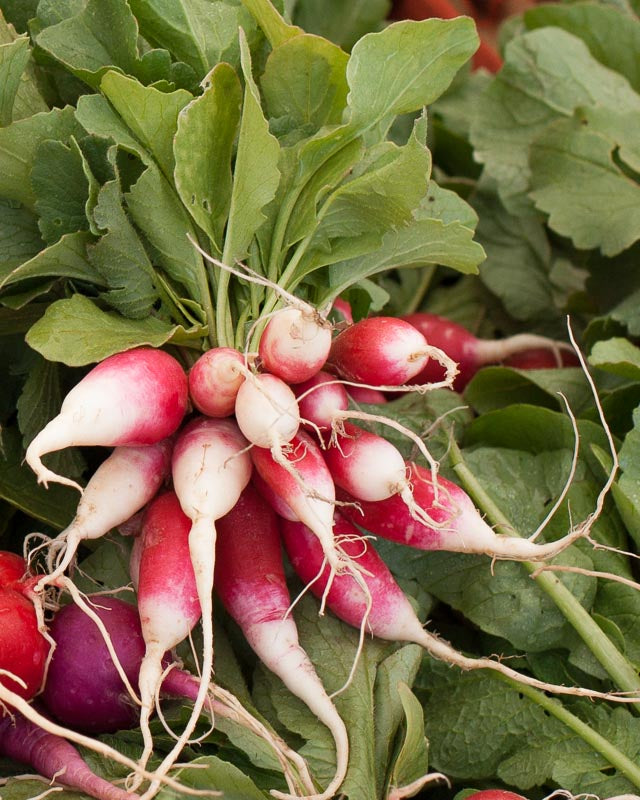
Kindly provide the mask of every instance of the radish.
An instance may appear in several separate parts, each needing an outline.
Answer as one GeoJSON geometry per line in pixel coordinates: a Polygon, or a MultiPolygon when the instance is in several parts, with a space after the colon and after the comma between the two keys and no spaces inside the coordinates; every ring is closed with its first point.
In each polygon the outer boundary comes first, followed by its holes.
{"type": "Polygon", "coordinates": [[[97,539],[116,527],[128,521],[154,497],[169,473],[172,444],[171,439],[164,439],[156,444],[136,447],[123,446],[115,448],[111,454],[96,470],[86,486],[78,504],[76,514],[70,525],[53,542],[54,548],[64,548],[64,554],[56,568],[51,574],[40,579],[35,588],[37,592],[62,575],[72,560],[80,543],[85,540],[97,539]]]}
{"type": "Polygon", "coordinates": [[[140,724],[144,741],[144,749],[140,764],[145,765],[153,749],[149,720],[161,682],[163,655],[187,637],[200,618],[200,607],[193,568],[191,564],[188,539],[192,521],[183,513],[175,492],[167,492],[154,500],[148,508],[143,521],[141,550],[138,571],[138,609],[146,650],[140,667],[138,681],[141,699],[140,724]]]}
{"type": "MultiPolygon", "coordinates": [[[[335,776],[323,792],[312,796],[316,800],[333,797],[344,778],[348,762],[349,745],[346,727],[328,696],[311,662],[299,643],[295,622],[289,614],[290,598],[285,578],[276,516],[253,486],[249,485],[234,508],[218,522],[218,554],[215,583],[217,592],[228,611],[241,628],[248,642],[265,665],[280,677],[293,694],[302,699],[331,732],[336,744],[337,765],[335,776]]],[[[280,792],[272,792],[275,796],[284,797],[280,792]]]]}
{"type": "MultiPolygon", "coordinates": [[[[247,452],[247,443],[234,421],[223,419],[197,418],[186,425],[176,441],[172,461],[172,472],[175,491],[183,511],[191,521],[188,539],[190,562],[194,571],[197,596],[202,613],[203,647],[200,688],[190,720],[172,750],[168,753],[156,773],[160,780],[172,766],[192,732],[204,705],[213,665],[213,645],[212,594],[215,563],[216,522],[232,509],[250,478],[252,469],[251,460],[247,452]]],[[[145,800],[156,792],[160,783],[156,779],[145,793],[145,800]]],[[[142,563],[140,573],[140,595],[142,595],[142,563]]],[[[176,569],[188,569],[184,564],[180,567],[176,562],[176,569]]]]}
{"type": "Polygon", "coordinates": [[[338,499],[345,502],[342,512],[350,521],[378,536],[419,549],[483,554],[498,559],[527,560],[536,561],[552,557],[583,535],[580,527],[558,541],[539,545],[526,539],[496,534],[482,518],[469,497],[460,487],[440,475],[437,480],[438,498],[436,502],[431,471],[408,461],[408,477],[412,484],[414,501],[433,521],[427,525],[421,520],[414,518],[402,498],[397,494],[376,502],[359,501],[346,491],[337,491],[338,499]]]}
{"type": "Polygon", "coordinates": [[[435,358],[438,363],[445,368],[446,376],[438,385],[450,385],[456,374],[456,365],[446,354],[429,343],[421,333],[410,323],[393,317],[374,317],[361,320],[342,331],[333,341],[328,361],[329,367],[344,379],[378,388],[386,385],[393,388],[403,386],[416,377],[425,367],[431,358],[435,358]]]}
{"type": "Polygon", "coordinates": [[[360,585],[355,585],[350,574],[332,575],[325,563],[323,552],[312,532],[302,524],[281,520],[280,526],[286,550],[292,565],[300,577],[318,597],[322,596],[327,605],[340,619],[357,628],[365,621],[372,634],[385,640],[411,642],[421,645],[431,656],[464,670],[491,669],[522,683],[542,690],[562,694],[612,699],[621,702],[637,702],[637,698],[617,696],[575,687],[550,684],[522,674],[491,658],[471,658],[459,653],[447,642],[424,630],[410,603],[371,543],[361,537],[352,524],[336,515],[336,536],[344,550],[358,564],[369,591],[366,595],[360,585]]]}
{"type": "Polygon", "coordinates": [[[166,352],[150,348],[139,348],[110,356],[95,367],[68,393],[63,402],[60,413],[45,426],[29,445],[25,458],[36,474],[39,483],[58,482],[82,490],[79,484],[46,468],[41,461],[42,455],[73,445],[133,446],[153,444],[171,435],[179,426],[187,410],[188,398],[187,378],[180,364],[166,352]]]}
{"type": "Polygon", "coordinates": [[[502,365],[518,369],[528,370],[543,369],[552,369],[567,366],[579,366],[580,364],[578,357],[575,353],[563,350],[559,352],[552,349],[534,348],[516,353],[502,360],[502,365]]]}
{"type": "Polygon", "coordinates": [[[0,551],[0,588],[10,588],[15,582],[19,582],[27,574],[27,566],[25,560],[19,555],[15,553],[7,551],[0,551]]]}
{"type": "Polygon", "coordinates": [[[510,791],[495,789],[488,789],[486,790],[481,790],[465,796],[465,800],[527,800],[527,798],[519,794],[510,791]]]}
{"type": "Polygon", "coordinates": [[[342,383],[329,373],[325,371],[320,371],[306,381],[296,384],[292,388],[297,398],[300,416],[305,427],[310,427],[320,433],[331,432],[333,421],[337,413],[348,409],[349,402],[347,392],[342,383]]]}
{"type": "Polygon", "coordinates": [[[294,392],[282,379],[268,372],[255,375],[249,375],[238,391],[235,407],[236,420],[241,431],[249,442],[261,448],[271,448],[275,455],[279,455],[284,445],[291,441],[297,432],[300,425],[300,417],[298,405],[294,392]]]}
{"type": "Polygon", "coordinates": [[[93,773],[73,745],[61,737],[47,732],[20,714],[15,713],[0,719],[0,754],[10,759],[30,765],[37,773],[70,789],[75,789],[99,800],[133,800],[138,796],[117,787],[108,781],[93,773]]]}
{"type": "Polygon", "coordinates": [[[384,393],[376,389],[360,386],[349,386],[348,393],[349,397],[358,403],[365,404],[383,404],[387,402],[387,398],[384,393]]]}
{"type": "Polygon", "coordinates": [[[331,326],[316,310],[309,306],[308,309],[290,307],[279,310],[270,318],[260,338],[259,345],[259,355],[265,369],[289,383],[299,383],[309,379],[322,368],[326,361],[331,347],[331,326]]]}
{"type": "Polygon", "coordinates": [[[50,650],[50,645],[39,631],[37,616],[32,602],[14,588],[0,588],[0,684],[25,699],[30,699],[39,691],[44,678],[47,658],[50,650]]]}
{"type": "Polygon", "coordinates": [[[188,377],[189,393],[194,406],[202,413],[208,416],[216,418],[223,418],[231,415],[234,410],[236,396],[240,385],[244,382],[245,361],[240,352],[232,348],[226,347],[216,347],[207,351],[198,359],[189,372],[188,377]]]}
{"type": "MultiPolygon", "coordinates": [[[[500,340],[492,340],[478,339],[462,326],[438,315],[421,312],[416,312],[401,318],[416,328],[430,344],[442,350],[458,364],[459,372],[455,379],[453,388],[458,391],[462,390],[481,367],[490,364],[495,364],[518,353],[526,352],[534,348],[541,348],[551,354],[555,361],[555,365],[559,365],[559,355],[561,350],[572,351],[568,344],[532,334],[519,334],[500,340]]],[[[431,361],[412,379],[419,384],[443,381],[443,368],[437,362],[431,361]]]]}

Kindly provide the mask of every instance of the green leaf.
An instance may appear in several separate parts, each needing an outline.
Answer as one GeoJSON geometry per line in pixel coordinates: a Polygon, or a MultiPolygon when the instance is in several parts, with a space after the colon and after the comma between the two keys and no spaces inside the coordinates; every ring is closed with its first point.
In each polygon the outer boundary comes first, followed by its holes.
{"type": "MultiPolygon", "coordinates": [[[[10,778],[7,784],[3,786],[3,800],[29,800],[37,794],[42,788],[42,782],[36,779],[10,778]]],[[[87,795],[80,792],[67,789],[62,789],[58,791],[56,786],[56,797],[60,800],[87,800],[87,795]]]]}
{"type": "Polygon", "coordinates": [[[146,87],[134,79],[110,70],[104,76],[100,84],[101,90],[113,106],[121,118],[147,151],[152,154],[167,179],[172,180],[174,167],[173,140],[176,133],[178,114],[193,98],[189,92],[182,90],[167,93],[159,91],[153,87],[146,87]]]}
{"type": "Polygon", "coordinates": [[[28,36],[16,38],[13,42],[0,44],[0,126],[6,126],[12,121],[14,104],[22,76],[30,57],[29,43],[28,36]]]}
{"type": "Polygon", "coordinates": [[[24,453],[21,444],[21,436],[16,428],[2,427],[0,434],[0,498],[32,517],[58,530],[64,529],[74,516],[78,500],[78,492],[70,488],[56,484],[46,489],[37,483],[36,475],[23,463],[24,453]]]}
{"type": "Polygon", "coordinates": [[[153,161],[151,155],[134,136],[106,99],[99,95],[84,95],[79,98],[76,111],[76,117],[87,133],[111,140],[128,153],[136,155],[144,163],[148,165],[153,161]]]}
{"type": "MultiPolygon", "coordinates": [[[[182,784],[192,789],[209,790],[214,789],[223,793],[225,800],[263,800],[269,796],[259,790],[252,780],[233,764],[213,756],[203,756],[190,761],[186,768],[177,771],[174,776],[182,784]]],[[[175,794],[171,789],[160,793],[161,800],[173,800],[175,794]]]]}
{"type": "Polygon", "coordinates": [[[378,29],[383,26],[391,8],[391,0],[352,0],[346,5],[343,0],[307,0],[297,4],[294,11],[294,21],[305,31],[322,36],[347,49],[351,48],[357,40],[367,33],[378,29]]]}
{"type": "Polygon", "coordinates": [[[596,342],[591,351],[588,361],[591,365],[628,379],[636,381],[640,380],[640,349],[628,340],[620,337],[616,337],[603,341],[596,342]]]}
{"type": "Polygon", "coordinates": [[[139,61],[138,46],[138,25],[126,0],[88,0],[85,7],[78,13],[44,29],[36,35],[36,41],[39,46],[60,62],[74,75],[97,89],[103,74],[109,69],[118,68],[127,74],[136,75],[139,61]]]}
{"type": "Polygon", "coordinates": [[[611,110],[622,108],[629,111],[640,109],[640,97],[633,91],[625,78],[603,66],[593,58],[585,44],[575,36],[556,28],[545,28],[518,36],[510,41],[505,52],[505,64],[484,93],[471,129],[471,141],[475,148],[475,157],[485,164],[486,173],[497,181],[500,195],[508,211],[519,215],[531,212],[531,204],[526,195],[530,182],[529,147],[549,124],[563,117],[571,117],[576,107],[600,105],[611,110]],[[514,109],[517,109],[517,124],[514,124],[514,109]]]}
{"type": "Polygon", "coordinates": [[[26,338],[29,345],[50,361],[58,361],[73,366],[82,366],[101,361],[112,354],[143,345],[159,347],[171,342],[187,344],[190,335],[195,337],[202,334],[196,331],[191,333],[178,326],[171,326],[151,316],[143,320],[130,320],[112,312],[103,312],[87,297],[77,294],[68,299],[60,300],[52,304],[41,319],[30,328],[26,338]]]}
{"type": "Polygon", "coordinates": [[[44,140],[51,139],[65,142],[73,135],[82,135],[74,117],[74,110],[68,107],[34,115],[26,119],[17,121],[6,127],[0,129],[0,195],[20,202],[28,208],[33,208],[36,198],[31,188],[30,175],[38,148],[44,140]]]}
{"type": "Polygon", "coordinates": [[[303,33],[299,27],[288,24],[269,0],[243,0],[243,3],[255,18],[264,33],[272,48],[278,47],[289,39],[303,33]]]}
{"type": "Polygon", "coordinates": [[[198,302],[202,301],[199,277],[202,270],[201,257],[187,238],[188,233],[195,239],[195,234],[186,210],[168,182],[157,167],[150,165],[125,196],[127,207],[135,224],[141,229],[157,253],[158,261],[171,278],[185,287],[190,298],[198,302]]]}
{"type": "Polygon", "coordinates": [[[139,319],[149,316],[158,297],[158,293],[154,285],[155,273],[144,247],[123,209],[119,181],[110,181],[101,187],[94,213],[95,224],[106,233],[88,249],[88,255],[90,262],[110,290],[101,295],[109,305],[128,318],[139,319]]]}
{"type": "Polygon", "coordinates": [[[386,117],[416,111],[431,103],[444,92],[459,69],[471,56],[478,46],[478,39],[474,24],[470,18],[461,17],[454,20],[427,19],[421,22],[405,21],[392,24],[380,33],[367,34],[354,45],[347,69],[347,78],[350,89],[348,100],[351,123],[362,128],[372,127],[386,117]]]}
{"type": "Polygon", "coordinates": [[[228,64],[220,63],[207,75],[203,94],[187,105],[181,112],[178,119],[178,126],[173,145],[176,164],[175,175],[176,188],[184,204],[196,222],[212,239],[221,255],[223,231],[228,217],[232,188],[232,173],[231,169],[234,145],[239,124],[242,89],[235,71],[228,64]]]}
{"type": "Polygon", "coordinates": [[[242,67],[245,80],[245,89],[236,158],[229,216],[224,245],[224,259],[228,264],[245,257],[254,234],[266,218],[263,210],[275,195],[280,178],[278,166],[280,148],[277,139],[269,132],[268,125],[261,108],[259,91],[251,75],[251,58],[244,34],[240,36],[242,67]]]}
{"type": "Polygon", "coordinates": [[[634,427],[626,436],[619,454],[620,464],[622,473],[612,488],[613,497],[619,512],[636,546],[640,548],[640,413],[637,408],[633,413],[634,427]]]}
{"type": "Polygon", "coordinates": [[[428,769],[428,743],[425,736],[423,711],[421,703],[406,684],[400,682],[397,688],[403,707],[405,715],[405,730],[404,739],[392,770],[389,783],[390,788],[395,789],[405,786],[417,780],[426,774],[428,769]]]}
{"type": "Polygon", "coordinates": [[[314,134],[324,125],[340,124],[345,106],[348,89],[346,78],[347,54],[338,47],[324,39],[308,34],[302,34],[286,41],[270,53],[261,80],[261,88],[264,95],[267,114],[272,119],[285,118],[287,129],[302,131],[307,136],[314,134]]]}
{"type": "MultiPolygon", "coordinates": [[[[576,247],[584,249],[600,248],[605,256],[613,256],[626,249],[640,238],[640,184],[626,174],[614,161],[614,151],[618,145],[601,136],[597,128],[592,129],[588,119],[579,115],[575,119],[559,120],[544,131],[531,145],[531,196],[537,208],[549,215],[548,225],[555,231],[570,238],[576,247]]],[[[640,122],[640,96],[635,112],[624,115],[627,125],[624,135],[628,140],[640,122]]]]}
{"type": "Polygon", "coordinates": [[[5,276],[16,266],[36,255],[43,246],[36,217],[30,210],[23,207],[17,207],[8,201],[4,202],[0,201],[0,288],[2,287],[5,276]]]}

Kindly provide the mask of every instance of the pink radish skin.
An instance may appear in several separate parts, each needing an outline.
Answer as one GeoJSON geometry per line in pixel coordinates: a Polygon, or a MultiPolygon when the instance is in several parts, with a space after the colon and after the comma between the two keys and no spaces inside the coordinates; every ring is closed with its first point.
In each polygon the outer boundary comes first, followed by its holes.
{"type": "Polygon", "coordinates": [[[496,534],[482,518],[469,497],[461,488],[441,476],[438,477],[438,503],[435,500],[430,470],[408,461],[409,479],[412,485],[414,502],[434,521],[435,525],[429,525],[413,517],[408,507],[399,495],[393,495],[387,499],[375,502],[359,501],[343,489],[336,492],[339,499],[352,504],[342,507],[343,515],[357,525],[378,536],[418,549],[483,554],[493,558],[519,560],[543,560],[557,554],[564,547],[558,542],[537,544],[522,538],[496,534]]]}
{"type": "Polygon", "coordinates": [[[194,405],[201,413],[214,418],[223,418],[233,414],[237,393],[244,380],[245,362],[240,352],[228,347],[217,347],[207,351],[198,359],[189,372],[188,379],[190,397],[194,405]]]}
{"type": "Polygon", "coordinates": [[[342,331],[333,341],[330,354],[327,362],[331,369],[345,379],[374,386],[399,386],[407,383],[423,370],[429,359],[428,345],[423,335],[412,325],[402,320],[391,317],[372,317],[360,321],[342,331]]]}
{"type": "Polygon", "coordinates": [[[300,427],[300,416],[297,400],[291,388],[280,378],[269,373],[248,376],[238,392],[235,407],[235,413],[238,426],[248,441],[261,448],[274,448],[278,451],[294,437],[300,427]]]}
{"type": "Polygon", "coordinates": [[[305,427],[309,427],[316,431],[327,432],[331,430],[332,423],[337,413],[347,410],[349,403],[346,389],[341,383],[337,382],[334,376],[327,372],[321,371],[307,381],[291,386],[298,400],[298,405],[301,419],[305,427]]]}
{"type": "Polygon", "coordinates": [[[187,410],[188,398],[187,378],[180,364],[164,351],[148,348],[139,348],[108,357],[89,372],[65,397],[59,415],[49,422],[27,447],[26,461],[36,474],[39,483],[58,482],[83,490],[77,483],[46,468],[41,461],[42,455],[74,445],[133,446],[154,444],[171,435],[179,426],[187,410]]]}
{"type": "MultiPolygon", "coordinates": [[[[280,677],[293,694],[302,699],[331,732],[336,744],[337,764],[335,776],[325,791],[312,797],[316,800],[333,797],[344,778],[348,761],[349,744],[345,726],[328,696],[311,662],[299,643],[295,622],[289,613],[290,599],[283,568],[281,546],[276,515],[251,485],[245,490],[233,510],[218,522],[218,554],[215,583],[217,593],[230,614],[241,628],[248,642],[265,665],[280,677]]],[[[318,543],[320,554],[323,547],[318,543]]]]}
{"type": "Polygon", "coordinates": [[[10,759],[27,764],[39,774],[68,788],[77,790],[99,800],[133,800],[138,796],[125,791],[93,773],[72,744],[60,737],[47,732],[18,713],[14,713],[12,717],[0,718],[0,754],[10,759]]]}
{"type": "Polygon", "coordinates": [[[163,655],[186,638],[200,618],[201,612],[189,549],[189,536],[191,521],[183,511],[175,493],[167,492],[156,499],[148,508],[144,518],[138,576],[138,609],[146,651],[139,670],[139,684],[141,700],[140,722],[145,744],[141,764],[145,765],[154,747],[148,725],[155,703],[155,697],[161,682],[163,655]]]}
{"type": "Polygon", "coordinates": [[[0,588],[11,588],[14,583],[20,581],[27,573],[27,565],[24,559],[19,555],[15,553],[7,551],[0,551],[0,588]]]}
{"type": "Polygon", "coordinates": [[[360,386],[348,386],[348,396],[353,399],[356,403],[367,404],[383,404],[387,402],[387,398],[384,393],[378,390],[360,386]]]}
{"type": "MultiPolygon", "coordinates": [[[[401,318],[421,332],[430,345],[440,348],[459,364],[459,371],[454,383],[454,390],[461,391],[482,366],[498,363],[511,356],[536,348],[541,348],[555,359],[561,349],[570,351],[569,345],[540,336],[531,334],[519,334],[500,340],[478,339],[461,325],[438,315],[422,312],[416,312],[401,318]]],[[[445,373],[442,366],[432,359],[414,379],[414,383],[426,383],[440,381],[445,373]]],[[[555,366],[561,363],[556,359],[555,366]]]]}
{"type": "MultiPolygon", "coordinates": [[[[26,699],[30,699],[40,690],[45,672],[45,667],[50,645],[39,631],[36,613],[32,602],[20,592],[18,584],[13,584],[14,588],[0,588],[0,670],[10,673],[23,681],[25,685],[21,685],[9,675],[0,674],[0,685],[26,699]]],[[[3,708],[0,703],[0,720],[2,717],[3,708]]]]}
{"type": "Polygon", "coordinates": [[[115,448],[111,454],[96,470],[86,486],[78,504],[75,519],[55,540],[54,545],[65,547],[64,556],[54,571],[40,580],[35,588],[39,591],[62,575],[73,559],[81,541],[100,538],[114,528],[128,521],[154,497],[169,474],[172,448],[172,439],[164,439],[156,444],[136,447],[123,446],[115,448]]]}
{"type": "Polygon", "coordinates": [[[350,303],[339,297],[333,301],[332,310],[338,319],[349,324],[353,324],[354,320],[350,303]]]}
{"type": "Polygon", "coordinates": [[[269,320],[261,336],[259,343],[259,355],[266,371],[279,377],[288,383],[299,383],[309,379],[322,368],[326,361],[331,347],[331,326],[320,318],[315,309],[309,308],[308,312],[297,308],[284,308],[273,315],[269,320]]]}

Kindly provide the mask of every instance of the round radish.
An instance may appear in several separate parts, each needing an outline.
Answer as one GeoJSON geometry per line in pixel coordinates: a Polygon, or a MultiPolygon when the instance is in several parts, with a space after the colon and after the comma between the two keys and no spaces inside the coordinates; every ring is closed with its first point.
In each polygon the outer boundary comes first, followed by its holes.
{"type": "Polygon", "coordinates": [[[290,383],[298,383],[307,380],[322,368],[326,361],[331,347],[331,327],[313,308],[306,311],[291,307],[276,312],[269,320],[261,336],[259,343],[259,353],[264,369],[290,383]]]}
{"type": "Polygon", "coordinates": [[[44,676],[46,662],[50,646],[38,629],[36,613],[32,602],[16,590],[9,588],[0,588],[0,670],[10,674],[0,674],[0,684],[26,699],[30,699],[39,691],[44,676]],[[25,686],[13,679],[12,674],[23,681],[25,686]]]}
{"type": "Polygon", "coordinates": [[[19,555],[15,553],[7,551],[0,551],[0,588],[8,588],[14,583],[19,581],[27,574],[27,566],[25,560],[19,555]]]}
{"type": "Polygon", "coordinates": [[[347,410],[349,404],[347,392],[344,386],[329,373],[324,371],[320,371],[307,381],[294,385],[292,388],[298,400],[299,411],[301,420],[306,427],[310,427],[317,431],[324,432],[331,430],[336,413],[347,410]]]}
{"type": "Polygon", "coordinates": [[[248,441],[261,448],[274,448],[278,450],[295,436],[300,425],[300,416],[297,400],[291,388],[280,378],[269,373],[248,376],[238,391],[235,407],[236,420],[241,431],[248,441]]]}
{"type": "Polygon", "coordinates": [[[207,351],[198,359],[189,372],[188,379],[190,397],[194,405],[201,413],[214,418],[223,418],[231,415],[234,411],[236,395],[244,379],[244,359],[240,352],[228,347],[217,347],[207,351]]]}

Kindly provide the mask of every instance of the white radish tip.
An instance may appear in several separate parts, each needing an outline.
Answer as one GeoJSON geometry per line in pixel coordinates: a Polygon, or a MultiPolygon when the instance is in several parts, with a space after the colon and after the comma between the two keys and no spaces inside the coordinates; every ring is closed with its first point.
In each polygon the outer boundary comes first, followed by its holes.
{"type": "Polygon", "coordinates": [[[82,496],[84,491],[83,487],[78,483],[69,478],[59,475],[43,465],[40,459],[33,456],[25,459],[36,475],[38,484],[42,484],[48,490],[48,482],[52,482],[64,485],[77,489],[82,496]]]}

